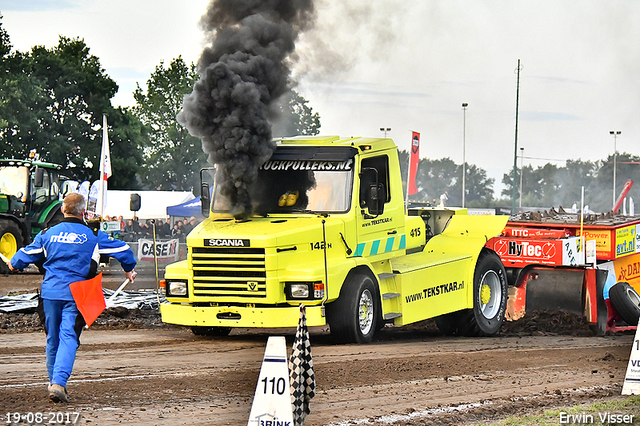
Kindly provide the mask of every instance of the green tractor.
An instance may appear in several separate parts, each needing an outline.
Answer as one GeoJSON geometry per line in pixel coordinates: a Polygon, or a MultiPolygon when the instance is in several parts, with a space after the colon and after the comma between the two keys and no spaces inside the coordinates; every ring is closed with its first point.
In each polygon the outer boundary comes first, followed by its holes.
{"type": "Polygon", "coordinates": [[[9,259],[22,247],[29,244],[32,240],[41,230],[60,222],[64,218],[61,209],[61,193],[65,192],[65,186],[71,183],[65,176],[61,175],[62,166],[33,159],[26,160],[0,159],[0,252],[9,259]]]}

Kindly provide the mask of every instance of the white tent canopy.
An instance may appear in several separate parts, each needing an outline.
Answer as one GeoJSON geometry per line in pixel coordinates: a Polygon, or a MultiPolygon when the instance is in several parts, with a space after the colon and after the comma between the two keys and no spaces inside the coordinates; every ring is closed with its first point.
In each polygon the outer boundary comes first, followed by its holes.
{"type": "Polygon", "coordinates": [[[108,190],[107,195],[106,206],[104,210],[105,215],[114,216],[118,216],[122,215],[124,219],[131,219],[134,215],[134,212],[130,211],[130,198],[131,194],[136,193],[140,195],[141,199],[141,207],[139,211],[135,213],[136,217],[143,220],[148,219],[158,219],[167,218],[166,207],[176,205],[196,198],[190,191],[158,191],[114,190],[108,190]]]}

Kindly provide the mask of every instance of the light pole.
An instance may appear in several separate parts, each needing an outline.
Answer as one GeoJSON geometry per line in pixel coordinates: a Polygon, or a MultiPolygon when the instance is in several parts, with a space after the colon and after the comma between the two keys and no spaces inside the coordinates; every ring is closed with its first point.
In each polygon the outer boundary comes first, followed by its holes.
{"type": "Polygon", "coordinates": [[[466,207],[465,206],[466,196],[466,138],[466,111],[469,103],[462,103],[463,115],[463,153],[462,176],[462,208],[466,207]]]}
{"type": "Polygon", "coordinates": [[[388,128],[381,127],[380,130],[382,132],[384,132],[384,136],[386,139],[387,135],[387,132],[391,131],[391,128],[386,127],[388,128]]]}
{"type": "Polygon", "coordinates": [[[522,198],[523,192],[522,194],[523,182],[523,167],[524,151],[524,147],[520,147],[521,153],[521,159],[520,178],[520,189],[519,206],[521,209],[522,205],[522,198]]]}
{"type": "Polygon", "coordinates": [[[616,200],[616,172],[617,150],[617,146],[616,148],[617,140],[617,136],[621,134],[621,131],[617,130],[619,131],[610,131],[610,134],[613,135],[614,139],[614,150],[613,173],[613,196],[612,209],[615,208],[616,200]]]}

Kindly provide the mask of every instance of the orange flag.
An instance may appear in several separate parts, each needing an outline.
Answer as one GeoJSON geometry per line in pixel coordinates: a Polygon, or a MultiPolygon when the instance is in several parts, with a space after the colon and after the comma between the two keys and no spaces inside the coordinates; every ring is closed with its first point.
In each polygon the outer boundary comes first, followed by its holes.
{"type": "Polygon", "coordinates": [[[103,291],[101,283],[102,279],[102,272],[93,278],[88,280],[75,282],[70,284],[70,289],[79,310],[83,316],[88,328],[93,323],[106,307],[103,291]]]}

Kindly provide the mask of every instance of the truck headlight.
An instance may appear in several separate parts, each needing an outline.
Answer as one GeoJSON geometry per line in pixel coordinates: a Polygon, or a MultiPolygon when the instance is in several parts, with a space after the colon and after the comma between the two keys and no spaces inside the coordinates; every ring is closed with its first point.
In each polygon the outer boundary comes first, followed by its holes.
{"type": "Polygon", "coordinates": [[[324,298],[325,294],[325,285],[321,282],[289,282],[285,284],[285,292],[287,299],[298,299],[315,300],[324,298]]]}
{"type": "Polygon", "coordinates": [[[309,288],[308,284],[304,283],[305,284],[291,284],[291,294],[292,298],[302,298],[304,299],[309,298],[309,288]]]}
{"type": "Polygon", "coordinates": [[[174,280],[166,279],[166,296],[187,296],[188,293],[187,288],[187,280],[174,280]]]}

